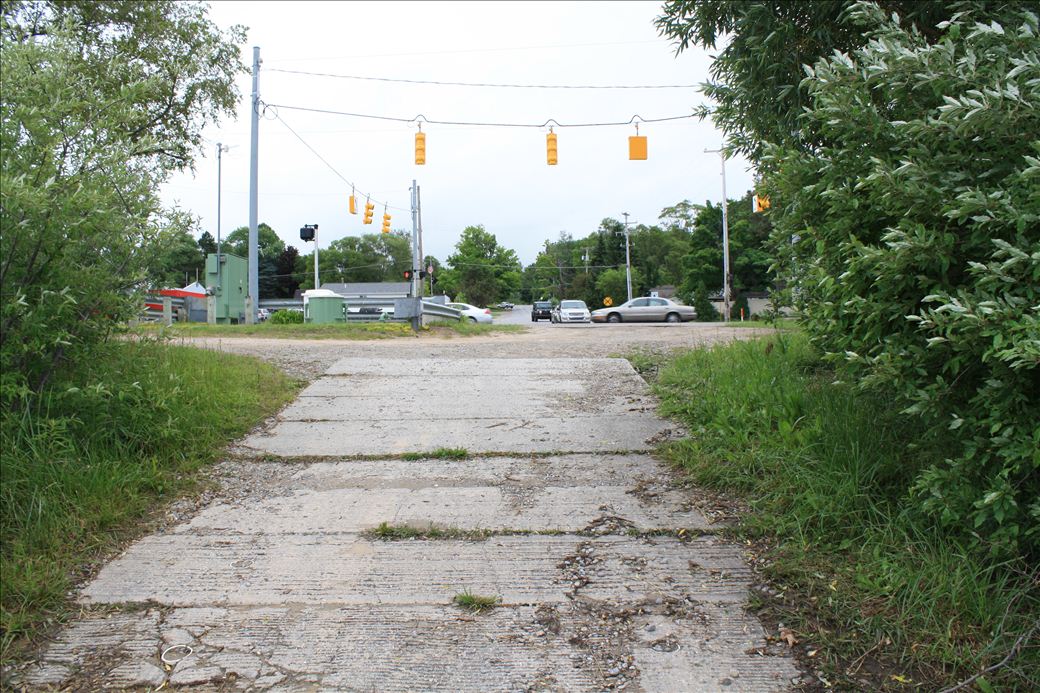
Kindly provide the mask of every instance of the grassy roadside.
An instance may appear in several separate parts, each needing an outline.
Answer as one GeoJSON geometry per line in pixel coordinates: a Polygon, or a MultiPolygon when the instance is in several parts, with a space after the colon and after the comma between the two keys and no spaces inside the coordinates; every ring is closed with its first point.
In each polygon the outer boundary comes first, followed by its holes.
{"type": "Polygon", "coordinates": [[[288,402],[299,387],[279,370],[256,359],[205,350],[140,341],[110,344],[83,370],[52,386],[29,410],[5,408],[0,419],[0,443],[4,452],[0,465],[0,511],[2,539],[0,622],[2,629],[2,661],[8,661],[20,647],[69,614],[67,594],[92,565],[142,529],[141,524],[158,505],[197,487],[196,471],[215,460],[224,445],[244,433],[288,402]]]}
{"type": "MultiPolygon", "coordinates": [[[[917,472],[944,453],[942,440],[921,440],[909,420],[882,399],[869,397],[838,384],[799,334],[784,332],[768,338],[689,352],[659,364],[642,354],[633,359],[635,367],[652,372],[659,366],[654,388],[661,399],[663,413],[681,419],[691,435],[663,451],[693,482],[741,499],[748,508],[735,532],[753,548],[759,570],[770,586],[754,597],[754,604],[767,622],[782,622],[795,633],[802,662],[837,690],[938,690],[1001,662],[1040,615],[1040,590],[1025,566],[994,562],[939,531],[914,511],[914,499],[906,492],[917,472]]],[[[1031,690],[1040,674],[1040,651],[1034,638],[1007,664],[976,681],[977,690],[1031,690]]]]}
{"type": "MultiPolygon", "coordinates": [[[[415,333],[408,324],[386,322],[323,324],[276,324],[265,322],[252,325],[211,325],[203,323],[179,323],[166,327],[155,324],[140,325],[136,329],[138,334],[150,336],[185,337],[249,337],[287,339],[316,339],[371,340],[416,337],[415,333]]],[[[516,325],[475,324],[470,321],[439,321],[423,328],[419,334],[439,336],[471,336],[524,331],[525,327],[516,325]]]]}

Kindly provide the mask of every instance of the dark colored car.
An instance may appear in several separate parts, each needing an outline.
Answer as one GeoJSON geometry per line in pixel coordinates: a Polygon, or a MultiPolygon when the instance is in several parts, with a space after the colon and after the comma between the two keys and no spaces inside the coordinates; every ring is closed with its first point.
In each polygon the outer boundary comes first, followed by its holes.
{"type": "Polygon", "coordinates": [[[541,319],[551,319],[552,305],[551,301],[535,301],[532,306],[531,319],[532,321],[536,322],[541,319]]]}

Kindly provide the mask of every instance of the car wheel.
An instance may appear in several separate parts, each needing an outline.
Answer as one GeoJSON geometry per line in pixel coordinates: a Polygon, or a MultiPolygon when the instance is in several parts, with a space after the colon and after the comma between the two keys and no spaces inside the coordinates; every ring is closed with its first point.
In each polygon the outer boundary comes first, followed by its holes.
{"type": "Polygon", "coordinates": [[[471,322],[476,323],[477,323],[477,319],[474,317],[470,316],[469,318],[471,322]]]}
{"type": "Polygon", "coordinates": [[[611,323],[618,323],[622,322],[621,314],[615,313],[610,313],[607,318],[607,321],[611,323]]]}
{"type": "Polygon", "coordinates": [[[539,320],[536,317],[532,316],[531,320],[532,322],[536,322],[539,320]]]}
{"type": "Polygon", "coordinates": [[[676,323],[681,322],[681,318],[679,314],[675,313],[669,313],[666,317],[666,321],[670,323],[676,323]]]}

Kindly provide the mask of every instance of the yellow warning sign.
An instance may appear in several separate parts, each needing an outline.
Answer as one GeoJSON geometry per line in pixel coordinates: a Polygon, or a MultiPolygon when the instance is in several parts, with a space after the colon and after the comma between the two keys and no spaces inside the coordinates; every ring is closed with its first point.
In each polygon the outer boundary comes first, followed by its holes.
{"type": "Polygon", "coordinates": [[[603,305],[607,307],[609,307],[613,305],[613,301],[611,297],[608,296],[603,299],[603,305]]]}

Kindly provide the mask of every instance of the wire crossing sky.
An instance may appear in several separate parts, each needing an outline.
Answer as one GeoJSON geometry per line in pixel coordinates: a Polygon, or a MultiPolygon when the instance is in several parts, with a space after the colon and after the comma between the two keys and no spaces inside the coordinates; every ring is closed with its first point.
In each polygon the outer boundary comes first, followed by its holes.
{"type": "MultiPolygon", "coordinates": [[[[209,15],[219,25],[243,24],[250,28],[241,55],[248,61],[253,46],[260,46],[259,95],[267,111],[259,132],[259,219],[306,254],[311,249],[299,240],[298,229],[307,222],[320,224],[322,247],[339,238],[379,231],[346,210],[351,190],[395,211],[392,228],[410,230],[409,189],[414,179],[421,188],[425,253],[446,260],[466,226],[482,225],[527,265],[550,239],[594,233],[604,218],[620,219],[628,211],[632,223],[656,224],[662,209],[685,200],[718,202],[722,192],[717,155],[703,153],[724,143],[713,124],[694,116],[694,109],[710,104],[695,86],[709,79],[710,56],[693,49],[678,56],[652,25],[661,7],[650,2],[394,2],[214,2],[209,15]],[[628,160],[628,137],[637,132],[648,141],[647,161],[628,160]],[[414,137],[420,123],[426,136],[426,166],[414,164],[414,137]],[[546,134],[551,126],[558,137],[558,166],[546,166],[546,134]]],[[[208,146],[192,172],[175,176],[163,190],[163,200],[198,215],[201,229],[215,234],[217,180],[213,142],[231,146],[223,156],[222,227],[226,233],[248,222],[249,108],[250,77],[242,76],[239,118],[207,129],[208,146]]],[[[731,160],[726,170],[729,195],[736,198],[751,187],[752,178],[743,160],[731,160]]]]}

